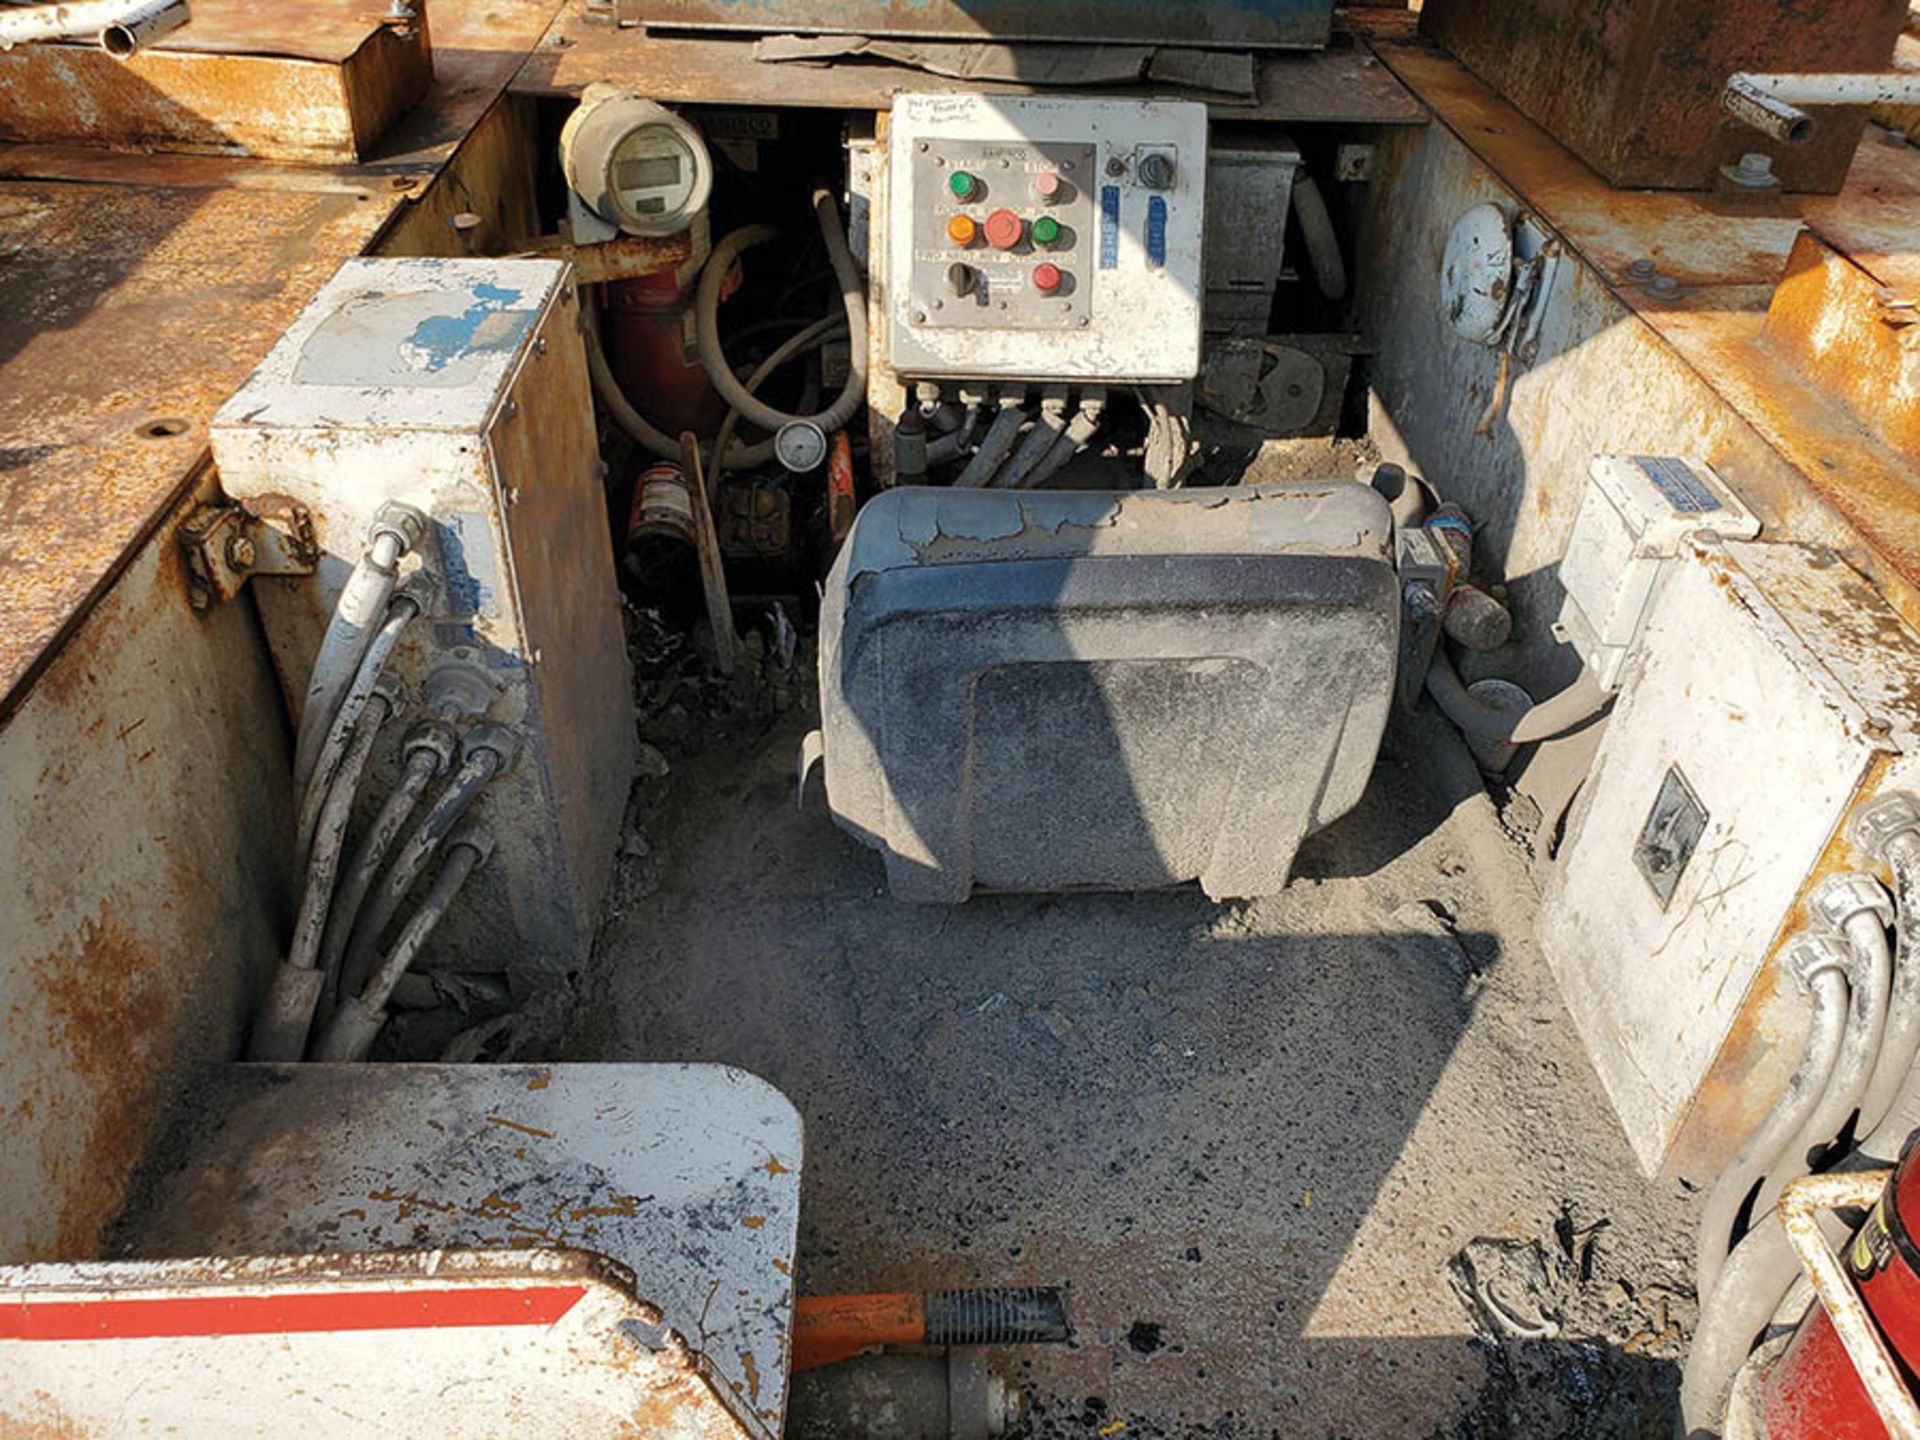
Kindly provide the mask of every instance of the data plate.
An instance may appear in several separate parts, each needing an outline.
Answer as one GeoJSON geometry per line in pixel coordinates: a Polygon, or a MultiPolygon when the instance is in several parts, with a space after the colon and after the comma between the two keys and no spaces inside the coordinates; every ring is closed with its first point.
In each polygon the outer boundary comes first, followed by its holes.
{"type": "Polygon", "coordinates": [[[900,374],[918,377],[1171,382],[1192,379],[1199,370],[1208,119],[1204,105],[1083,98],[914,95],[898,97],[892,112],[885,283],[889,356],[900,374]]]}

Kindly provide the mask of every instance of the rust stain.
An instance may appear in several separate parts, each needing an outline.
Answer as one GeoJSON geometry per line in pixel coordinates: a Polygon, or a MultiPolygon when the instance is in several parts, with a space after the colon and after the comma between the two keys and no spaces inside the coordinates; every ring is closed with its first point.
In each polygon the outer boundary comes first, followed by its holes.
{"type": "Polygon", "coordinates": [[[790,1168],[781,1163],[777,1157],[771,1155],[762,1167],[771,1177],[791,1173],[790,1168]]]}
{"type": "Polygon", "coordinates": [[[487,1119],[489,1123],[523,1133],[534,1138],[549,1139],[554,1138],[554,1132],[528,1125],[497,1115],[489,1115],[487,1119]]]}
{"type": "MultiPolygon", "coordinates": [[[[1788,1051],[1793,1032],[1782,1035],[1783,1008],[1795,998],[1782,990],[1778,957],[1783,948],[1814,921],[1806,902],[1813,889],[1834,874],[1865,868],[1865,859],[1848,841],[1844,824],[1831,836],[1753,981],[1718,1052],[1677,1131],[1660,1170],[1664,1177],[1706,1178],[1723,1171],[1746,1136],[1763,1119],[1799,1057],[1788,1051]]],[[[1877,754],[1869,766],[1849,812],[1872,799],[1886,779],[1894,757],[1877,754]]]]}
{"type": "Polygon", "coordinates": [[[508,1201],[495,1190],[479,1202],[477,1207],[479,1211],[490,1214],[496,1214],[516,1212],[523,1208],[520,1202],[508,1201]]]}
{"type": "Polygon", "coordinates": [[[743,1218],[742,1223],[747,1229],[758,1230],[766,1224],[766,1217],[758,1215],[750,1215],[743,1218]]]}
{"type": "Polygon", "coordinates": [[[528,1091],[533,1092],[543,1090],[551,1085],[552,1077],[550,1072],[545,1072],[530,1079],[527,1086],[528,1091]]]}

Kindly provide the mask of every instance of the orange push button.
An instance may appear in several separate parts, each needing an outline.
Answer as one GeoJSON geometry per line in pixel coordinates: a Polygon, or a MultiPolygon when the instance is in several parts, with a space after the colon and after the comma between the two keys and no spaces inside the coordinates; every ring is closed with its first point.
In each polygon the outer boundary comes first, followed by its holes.
{"type": "Polygon", "coordinates": [[[1025,235],[1024,221],[1015,213],[1007,209],[999,209],[990,214],[985,225],[986,236],[990,244],[999,250],[1012,250],[1020,244],[1025,235]]]}
{"type": "Polygon", "coordinates": [[[978,238],[978,225],[969,215],[957,214],[950,218],[947,225],[947,235],[952,244],[963,248],[972,246],[978,238]]]}

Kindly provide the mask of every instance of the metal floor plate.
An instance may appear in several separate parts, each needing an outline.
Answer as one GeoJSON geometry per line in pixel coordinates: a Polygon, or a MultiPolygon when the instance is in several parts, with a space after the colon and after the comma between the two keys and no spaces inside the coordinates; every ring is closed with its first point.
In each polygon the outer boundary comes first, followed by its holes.
{"type": "Polygon", "coordinates": [[[540,1246],[596,1251],[634,1270],[637,1290],[717,1371],[748,1408],[777,1426],[784,1409],[800,1195],[802,1124],[792,1105],[773,1087],[742,1071],[721,1066],[586,1064],[531,1067],[314,1065],[298,1067],[233,1066],[211,1071],[180,1111],[114,1247],[117,1257],[157,1258],[540,1246]]]}

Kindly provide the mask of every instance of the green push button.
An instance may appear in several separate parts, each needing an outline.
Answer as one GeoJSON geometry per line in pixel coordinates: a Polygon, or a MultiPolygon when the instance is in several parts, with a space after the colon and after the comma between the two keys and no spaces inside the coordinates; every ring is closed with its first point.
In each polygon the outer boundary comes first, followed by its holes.
{"type": "Polygon", "coordinates": [[[1031,236],[1036,245],[1045,249],[1053,249],[1061,239],[1062,227],[1057,220],[1047,215],[1035,220],[1031,227],[1031,236]]]}
{"type": "Polygon", "coordinates": [[[949,189],[956,199],[964,202],[973,199],[980,189],[980,183],[977,177],[966,171],[956,170],[949,177],[949,189]]]}

